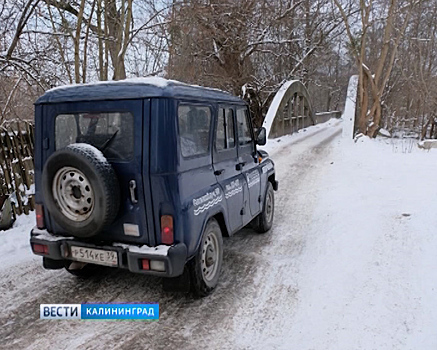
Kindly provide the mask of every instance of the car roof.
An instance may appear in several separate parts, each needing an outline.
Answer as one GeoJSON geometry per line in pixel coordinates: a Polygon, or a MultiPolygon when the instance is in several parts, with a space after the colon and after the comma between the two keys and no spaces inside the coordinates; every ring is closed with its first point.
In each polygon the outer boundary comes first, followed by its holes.
{"type": "Polygon", "coordinates": [[[35,103],[36,105],[66,102],[108,100],[118,100],[160,97],[202,100],[212,100],[221,102],[244,103],[241,99],[221,90],[191,85],[176,81],[155,77],[147,78],[136,78],[117,81],[104,81],[95,83],[67,85],[54,88],[49,90],[38,99],[35,103]]]}

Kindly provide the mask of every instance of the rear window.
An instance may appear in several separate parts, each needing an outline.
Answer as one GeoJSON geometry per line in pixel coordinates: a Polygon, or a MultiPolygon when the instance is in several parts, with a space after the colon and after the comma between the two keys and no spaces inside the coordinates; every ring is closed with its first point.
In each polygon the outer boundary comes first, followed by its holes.
{"type": "Polygon", "coordinates": [[[109,113],[89,113],[67,114],[61,114],[56,117],[55,124],[55,145],[56,149],[61,149],[73,143],[86,143],[92,145],[102,151],[107,159],[118,160],[128,160],[133,157],[134,145],[134,138],[133,127],[134,119],[132,114],[127,112],[120,113],[118,112],[111,112],[109,113]]]}
{"type": "Polygon", "coordinates": [[[178,116],[180,140],[181,150],[182,156],[186,157],[199,156],[209,153],[209,147],[211,119],[211,111],[209,107],[196,105],[180,105],[178,109],[178,116]]]}

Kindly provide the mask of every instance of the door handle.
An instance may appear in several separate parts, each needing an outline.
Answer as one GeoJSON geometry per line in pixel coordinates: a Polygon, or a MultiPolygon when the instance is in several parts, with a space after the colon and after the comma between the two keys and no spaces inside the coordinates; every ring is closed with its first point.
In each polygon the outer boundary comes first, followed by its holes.
{"type": "Polygon", "coordinates": [[[241,162],[236,164],[236,169],[237,171],[241,171],[242,169],[246,164],[246,162],[241,162]]]}
{"type": "Polygon", "coordinates": [[[214,175],[218,176],[219,175],[220,175],[225,172],[225,169],[222,169],[214,171],[214,175]]]}
{"type": "Polygon", "coordinates": [[[136,186],[137,188],[136,181],[134,180],[130,180],[129,185],[130,190],[130,194],[131,200],[133,204],[137,204],[138,202],[138,200],[136,194],[136,186]]]}

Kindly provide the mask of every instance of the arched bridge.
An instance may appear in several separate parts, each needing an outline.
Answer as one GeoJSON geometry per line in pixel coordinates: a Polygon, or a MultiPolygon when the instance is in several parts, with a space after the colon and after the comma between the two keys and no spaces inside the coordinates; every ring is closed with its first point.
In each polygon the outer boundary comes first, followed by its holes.
{"type": "Polygon", "coordinates": [[[305,86],[299,80],[292,80],[284,83],[276,94],[270,106],[262,126],[266,128],[268,138],[275,138],[293,133],[299,130],[318,123],[324,122],[334,117],[339,118],[342,113],[337,111],[321,113],[314,114],[309,93],[305,86]]]}

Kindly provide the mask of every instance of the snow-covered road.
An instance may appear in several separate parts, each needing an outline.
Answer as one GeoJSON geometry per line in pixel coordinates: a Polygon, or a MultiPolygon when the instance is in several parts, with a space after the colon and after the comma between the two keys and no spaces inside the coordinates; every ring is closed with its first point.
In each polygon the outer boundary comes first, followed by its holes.
{"type": "Polygon", "coordinates": [[[314,127],[270,146],[281,186],[276,194],[276,207],[274,228],[263,236],[247,229],[224,241],[225,251],[220,287],[210,296],[200,300],[183,295],[163,292],[158,278],[140,276],[121,271],[112,271],[88,281],[80,281],[63,271],[48,271],[43,269],[39,258],[32,256],[26,244],[29,225],[22,221],[21,226],[0,234],[0,349],[39,349],[46,348],[69,349],[270,349],[322,350],[329,349],[437,349],[437,313],[435,293],[437,289],[437,234],[437,216],[433,215],[437,190],[433,177],[437,169],[437,152],[402,153],[403,146],[365,141],[350,145],[341,140],[341,124],[337,121],[314,127]],[[160,304],[160,320],[156,322],[49,321],[39,320],[39,303],[83,303],[87,302],[156,302],[160,304]]]}

